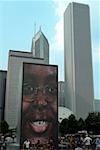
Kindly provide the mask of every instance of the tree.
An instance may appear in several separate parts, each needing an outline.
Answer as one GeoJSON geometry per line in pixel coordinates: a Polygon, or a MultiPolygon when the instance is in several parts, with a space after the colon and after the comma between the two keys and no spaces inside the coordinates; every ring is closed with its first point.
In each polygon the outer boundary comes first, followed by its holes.
{"type": "Polygon", "coordinates": [[[77,121],[75,115],[71,114],[68,119],[68,133],[72,133],[70,134],[76,133],[78,128],[77,127],[77,121]]]}
{"type": "Polygon", "coordinates": [[[86,123],[86,127],[88,132],[92,131],[94,134],[100,134],[100,113],[96,112],[91,112],[93,113],[89,113],[89,114],[85,121],[86,123]]]}
{"type": "Polygon", "coordinates": [[[65,118],[65,120],[64,118],[60,124],[59,128],[59,132],[60,132],[62,136],[66,134],[68,131],[67,132],[68,128],[68,119],[65,118]]]}
{"type": "Polygon", "coordinates": [[[78,127],[78,131],[85,130],[86,129],[86,125],[84,120],[81,118],[80,118],[77,123],[78,127]]]}
{"type": "Polygon", "coordinates": [[[8,124],[5,120],[0,123],[1,132],[4,134],[8,133],[9,129],[9,125],[8,124]]]}

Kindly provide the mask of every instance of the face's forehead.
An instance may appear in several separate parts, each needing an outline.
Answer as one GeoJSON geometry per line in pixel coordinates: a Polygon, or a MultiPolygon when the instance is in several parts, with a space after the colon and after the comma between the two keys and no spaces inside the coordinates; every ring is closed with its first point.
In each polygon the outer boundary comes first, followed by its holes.
{"type": "Polygon", "coordinates": [[[55,74],[57,73],[56,67],[52,66],[40,65],[29,64],[25,64],[24,69],[25,74],[32,74],[38,76],[45,76],[55,74]]]}

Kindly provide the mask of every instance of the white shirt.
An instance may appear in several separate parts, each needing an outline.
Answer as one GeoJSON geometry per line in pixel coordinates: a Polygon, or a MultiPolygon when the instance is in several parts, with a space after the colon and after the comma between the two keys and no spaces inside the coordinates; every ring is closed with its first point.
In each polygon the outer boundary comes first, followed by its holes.
{"type": "Polygon", "coordinates": [[[76,150],[84,150],[82,148],[78,147],[76,148],[74,149],[76,150]]]}
{"type": "Polygon", "coordinates": [[[86,144],[84,145],[91,145],[91,143],[92,139],[90,137],[86,137],[83,142],[86,144]]]}
{"type": "Polygon", "coordinates": [[[30,147],[30,141],[25,141],[24,143],[27,149],[28,148],[30,147]]]}

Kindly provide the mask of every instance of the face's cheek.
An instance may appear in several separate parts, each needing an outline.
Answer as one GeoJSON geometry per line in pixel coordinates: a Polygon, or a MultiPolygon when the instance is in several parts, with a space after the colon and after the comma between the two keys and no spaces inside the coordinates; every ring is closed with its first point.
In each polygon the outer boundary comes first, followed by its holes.
{"type": "Polygon", "coordinates": [[[24,112],[27,111],[28,107],[29,109],[30,104],[28,101],[27,103],[28,97],[24,96],[23,99],[23,110],[24,112]]]}
{"type": "Polygon", "coordinates": [[[52,98],[52,103],[50,104],[52,109],[55,114],[57,113],[57,98],[55,97],[52,98]]]}
{"type": "Polygon", "coordinates": [[[29,109],[30,104],[26,102],[23,102],[23,111],[27,111],[28,107],[29,109]]]}

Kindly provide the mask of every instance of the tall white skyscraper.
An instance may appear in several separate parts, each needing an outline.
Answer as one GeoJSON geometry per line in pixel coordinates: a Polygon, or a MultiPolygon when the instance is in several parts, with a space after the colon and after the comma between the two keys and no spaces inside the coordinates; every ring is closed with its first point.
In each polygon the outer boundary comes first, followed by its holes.
{"type": "Polygon", "coordinates": [[[65,93],[67,93],[66,100],[67,107],[72,110],[77,117],[83,117],[83,118],[87,117],[88,113],[89,112],[93,111],[93,101],[94,97],[93,90],[93,84],[92,65],[91,47],[91,43],[90,24],[90,18],[89,9],[88,5],[81,4],[77,3],[70,3],[66,10],[65,9],[64,18],[64,55],[65,71],[65,75],[66,89],[65,93]]]}
{"type": "Polygon", "coordinates": [[[44,34],[43,34],[41,30],[40,31],[36,33],[32,40],[31,53],[32,51],[33,56],[39,58],[43,58],[44,60],[44,62],[45,60],[48,65],[49,63],[49,44],[47,39],[44,34]]]}

